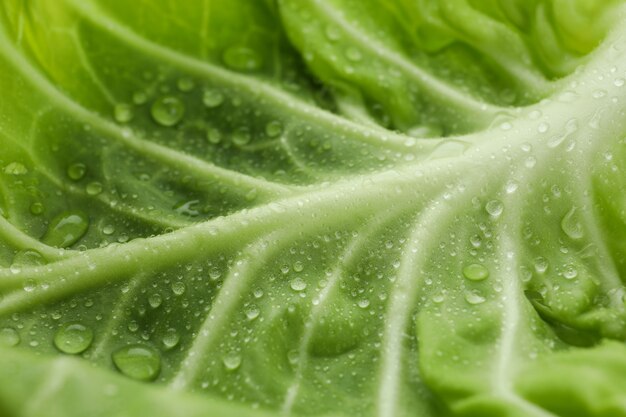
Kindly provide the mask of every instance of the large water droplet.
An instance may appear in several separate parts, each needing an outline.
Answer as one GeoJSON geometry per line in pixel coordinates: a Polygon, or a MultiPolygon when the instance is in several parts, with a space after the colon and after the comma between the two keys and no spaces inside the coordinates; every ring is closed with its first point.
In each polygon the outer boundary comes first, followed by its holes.
{"type": "Polygon", "coordinates": [[[279,136],[282,132],[283,128],[281,123],[278,121],[271,121],[266,125],[265,130],[266,133],[268,137],[273,138],[279,136]]]}
{"type": "Polygon", "coordinates": [[[133,107],[128,104],[123,103],[115,105],[114,110],[114,116],[115,120],[119,123],[128,123],[134,118],[134,114],[133,107]]]}
{"type": "Polygon", "coordinates": [[[485,209],[490,216],[496,217],[500,216],[502,214],[504,207],[502,202],[498,200],[491,200],[485,205],[485,209]]]}
{"type": "Polygon", "coordinates": [[[475,305],[483,303],[487,300],[478,292],[476,291],[467,291],[465,294],[465,300],[470,304],[475,305]]]}
{"type": "Polygon", "coordinates": [[[59,215],[51,222],[47,231],[42,240],[42,242],[48,245],[61,248],[65,248],[71,246],[84,236],[89,226],[89,220],[86,214],[81,212],[67,212],[59,215]]]}
{"type": "Polygon", "coordinates": [[[465,278],[474,281],[481,281],[486,279],[489,275],[489,270],[484,266],[480,264],[475,263],[465,266],[462,271],[465,278]]]}
{"type": "Polygon", "coordinates": [[[169,328],[165,333],[162,339],[162,342],[166,349],[171,349],[177,346],[180,341],[180,336],[176,330],[177,329],[169,328]]]}
{"type": "Polygon", "coordinates": [[[134,379],[145,381],[150,381],[156,379],[161,369],[161,358],[159,352],[151,347],[144,345],[137,344],[127,346],[115,351],[112,355],[113,362],[119,371],[125,375],[134,379]]]}
{"type": "Polygon", "coordinates": [[[203,102],[206,107],[211,108],[215,108],[220,106],[224,101],[224,95],[220,91],[216,90],[205,90],[203,94],[203,102]]]}
{"type": "Polygon", "coordinates": [[[0,329],[0,346],[8,347],[12,347],[18,345],[21,339],[18,333],[15,329],[7,327],[7,328],[0,329]]]}
{"type": "Polygon", "coordinates": [[[185,112],[185,107],[183,103],[179,98],[172,96],[165,96],[156,100],[151,107],[151,114],[154,120],[159,124],[163,126],[170,127],[175,125],[182,120],[185,112]]]}
{"type": "Polygon", "coordinates": [[[180,281],[175,281],[177,282],[172,283],[171,287],[174,294],[179,296],[185,293],[186,287],[184,283],[180,281]]]}
{"type": "Polygon", "coordinates": [[[70,165],[67,169],[67,174],[69,178],[75,181],[77,181],[81,179],[85,176],[87,168],[85,164],[81,163],[75,163],[70,165]]]}
{"type": "Polygon", "coordinates": [[[290,286],[294,291],[298,291],[299,292],[305,290],[307,286],[307,284],[303,279],[298,277],[290,281],[290,286]]]}
{"type": "Polygon", "coordinates": [[[262,64],[262,59],[255,51],[249,48],[241,46],[228,48],[223,55],[223,59],[225,64],[232,69],[240,71],[254,71],[259,69],[262,64]]]}
{"type": "Polygon", "coordinates": [[[84,352],[92,343],[94,335],[91,329],[79,323],[66,323],[56,333],[54,339],[54,344],[61,352],[69,354],[76,354],[84,352]]]}
{"type": "Polygon", "coordinates": [[[578,216],[576,212],[576,207],[572,207],[572,208],[563,218],[561,222],[561,227],[565,234],[572,239],[576,240],[581,239],[584,235],[584,230],[582,225],[579,220],[578,216]]]}
{"type": "Polygon", "coordinates": [[[242,362],[242,358],[241,357],[238,353],[234,352],[230,352],[230,353],[223,357],[223,363],[226,369],[230,371],[233,371],[239,368],[242,362]]]}

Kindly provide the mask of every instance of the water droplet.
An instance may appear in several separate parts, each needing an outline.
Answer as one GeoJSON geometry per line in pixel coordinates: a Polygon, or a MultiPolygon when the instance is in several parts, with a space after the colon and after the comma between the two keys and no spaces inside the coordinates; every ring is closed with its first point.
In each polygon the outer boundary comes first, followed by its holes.
{"type": "Polygon", "coordinates": [[[340,30],[336,26],[328,25],[325,29],[325,35],[328,40],[332,42],[334,42],[340,39],[341,38],[341,34],[340,30]]]}
{"type": "Polygon", "coordinates": [[[548,147],[553,148],[559,145],[566,139],[572,135],[572,134],[578,130],[578,121],[575,119],[571,119],[566,122],[565,127],[565,131],[558,135],[551,137],[547,143],[548,147]]]}
{"type": "Polygon", "coordinates": [[[211,280],[216,280],[220,278],[222,274],[221,270],[219,268],[215,267],[209,270],[209,276],[211,280]]]}
{"type": "Polygon", "coordinates": [[[171,349],[177,346],[180,341],[180,336],[176,330],[177,329],[171,328],[165,332],[165,334],[162,339],[162,342],[166,349],[171,349]]]}
{"type": "Polygon", "coordinates": [[[595,99],[599,99],[603,98],[607,95],[607,91],[605,90],[599,89],[594,91],[593,90],[592,97],[595,99]]]}
{"type": "Polygon", "coordinates": [[[486,279],[489,275],[489,270],[484,266],[480,264],[475,263],[465,266],[463,269],[463,275],[468,279],[474,281],[481,281],[486,279]]]}
{"type": "Polygon", "coordinates": [[[86,187],[86,193],[91,196],[94,196],[100,194],[103,190],[103,186],[101,183],[97,182],[90,182],[86,187]]]}
{"type": "Polygon", "coordinates": [[[624,79],[622,78],[618,78],[614,80],[614,85],[617,87],[622,87],[626,83],[624,79]]]}
{"type": "Polygon", "coordinates": [[[505,186],[505,190],[507,194],[511,194],[515,192],[518,189],[519,185],[516,181],[512,180],[510,180],[505,186]]]}
{"type": "Polygon", "coordinates": [[[437,295],[433,295],[432,300],[433,302],[438,304],[443,302],[445,299],[444,295],[442,294],[435,294],[437,295]]]}
{"type": "Polygon", "coordinates": [[[307,286],[307,284],[303,279],[298,277],[290,281],[290,286],[294,291],[298,291],[299,292],[305,290],[307,286]]]}
{"type": "Polygon", "coordinates": [[[162,296],[157,293],[153,293],[155,294],[151,294],[148,298],[148,302],[150,306],[151,307],[155,309],[159,307],[162,303],[162,296]]]}
{"type": "Polygon", "coordinates": [[[166,127],[170,127],[175,125],[181,121],[185,112],[185,107],[183,103],[179,98],[172,96],[165,96],[156,100],[151,107],[151,114],[154,120],[159,124],[166,127]]]}
{"type": "Polygon", "coordinates": [[[31,214],[35,215],[39,215],[43,213],[45,208],[43,204],[40,202],[33,202],[35,203],[31,204],[30,209],[31,214]]]}
{"type": "Polygon", "coordinates": [[[21,265],[14,263],[9,268],[11,273],[14,274],[19,274],[22,270],[22,269],[21,265]]]}
{"type": "Polygon", "coordinates": [[[537,131],[540,133],[546,133],[549,129],[550,128],[549,124],[545,122],[541,122],[537,127],[537,131]]]}
{"type": "Polygon", "coordinates": [[[302,272],[304,268],[303,262],[297,261],[293,263],[293,270],[296,272],[302,272]]]}
{"type": "Polygon", "coordinates": [[[549,264],[547,259],[543,257],[538,257],[534,260],[534,264],[535,270],[539,273],[544,273],[548,268],[549,264]]]}
{"type": "Polygon", "coordinates": [[[563,273],[563,277],[567,279],[574,279],[578,274],[578,272],[576,268],[572,265],[567,265],[564,270],[563,273]]]}
{"type": "Polygon", "coordinates": [[[249,143],[251,139],[251,135],[250,132],[247,127],[240,127],[233,133],[232,140],[234,144],[239,146],[243,146],[249,143]]]}
{"type": "Polygon", "coordinates": [[[64,353],[71,354],[76,354],[84,352],[92,343],[94,335],[91,329],[79,323],[66,323],[56,333],[54,339],[54,344],[58,350],[64,353]]]}
{"type": "Polygon", "coordinates": [[[509,122],[504,122],[500,124],[500,129],[504,131],[508,131],[509,130],[513,127],[511,123],[509,122]]]}
{"type": "Polygon", "coordinates": [[[119,123],[127,123],[131,121],[134,117],[134,111],[132,106],[128,104],[122,103],[114,106],[114,119],[119,123]]]}
{"type": "Polygon", "coordinates": [[[360,299],[357,304],[360,308],[364,309],[368,308],[370,304],[370,300],[368,299],[360,299]]]}
{"type": "Polygon", "coordinates": [[[242,358],[241,357],[238,353],[234,352],[230,352],[230,353],[223,357],[223,363],[226,369],[230,371],[233,371],[239,368],[242,362],[242,358]]]}
{"type": "Polygon", "coordinates": [[[281,123],[278,121],[271,121],[266,125],[265,129],[265,133],[266,133],[268,137],[273,138],[279,136],[282,132],[283,128],[281,123]]]}
{"type": "Polygon", "coordinates": [[[171,287],[174,294],[179,296],[185,293],[186,287],[184,283],[180,281],[175,281],[177,282],[172,283],[171,287]]]}
{"type": "Polygon", "coordinates": [[[21,340],[19,335],[17,331],[12,328],[7,327],[0,330],[0,346],[8,347],[12,347],[18,345],[21,340]]]}
{"type": "Polygon", "coordinates": [[[48,245],[63,248],[71,246],[84,236],[89,226],[89,220],[86,214],[79,212],[67,212],[59,215],[51,222],[47,231],[42,240],[42,242],[48,245]]]}
{"type": "Polygon", "coordinates": [[[26,250],[19,251],[14,257],[13,262],[15,264],[31,266],[36,266],[45,264],[46,262],[42,254],[35,250],[30,249],[26,250]]]}
{"type": "Polygon", "coordinates": [[[255,305],[250,305],[246,310],[245,315],[246,313],[246,317],[250,320],[253,320],[257,318],[260,314],[260,309],[255,305]]]}
{"type": "Polygon", "coordinates": [[[143,92],[135,92],[133,95],[132,99],[134,104],[139,105],[145,104],[146,103],[148,99],[147,95],[143,92]]]}
{"type": "Polygon", "coordinates": [[[262,64],[261,56],[253,50],[249,48],[241,46],[228,48],[223,55],[223,59],[225,64],[232,69],[240,71],[254,71],[260,69],[262,64]]]}
{"type": "Polygon", "coordinates": [[[112,235],[115,231],[115,227],[109,223],[102,228],[102,233],[106,235],[112,235]]]}
{"type": "Polygon", "coordinates": [[[503,211],[504,207],[502,202],[498,200],[491,200],[485,205],[485,209],[488,214],[494,217],[497,217],[501,215],[503,211]]]}
{"type": "Polygon", "coordinates": [[[287,357],[289,362],[292,366],[297,364],[299,361],[299,352],[297,349],[293,349],[289,351],[288,350],[287,357]]]}
{"type": "Polygon", "coordinates": [[[32,279],[29,279],[25,281],[23,285],[23,290],[26,292],[31,292],[35,290],[37,285],[36,281],[32,279]]]}
{"type": "Polygon", "coordinates": [[[224,101],[224,94],[217,90],[205,90],[203,94],[203,103],[206,107],[211,108],[215,108],[220,106],[224,101]]]}
{"type": "Polygon", "coordinates": [[[209,128],[207,131],[207,140],[208,142],[213,144],[217,144],[221,141],[221,137],[222,137],[221,133],[218,129],[214,128],[209,128]]]}
{"type": "Polygon", "coordinates": [[[125,375],[134,379],[145,381],[151,381],[155,379],[160,372],[161,366],[161,361],[160,354],[153,347],[137,344],[123,347],[112,354],[112,359],[117,369],[125,375]]]}
{"type": "Polygon", "coordinates": [[[6,174],[18,176],[20,175],[24,175],[28,173],[28,169],[22,164],[18,162],[12,162],[5,166],[4,171],[6,174]]]}
{"type": "Polygon", "coordinates": [[[77,181],[83,178],[86,173],[86,165],[82,163],[74,163],[67,168],[67,174],[69,178],[75,181],[77,181]]]}
{"type": "Polygon", "coordinates": [[[468,291],[466,292],[465,293],[465,300],[470,304],[475,305],[480,304],[486,301],[485,297],[482,296],[479,292],[475,291],[468,291]]]}
{"type": "Polygon", "coordinates": [[[188,78],[182,78],[177,81],[177,85],[178,89],[182,92],[187,92],[191,91],[194,87],[195,85],[192,79],[188,78]]]}
{"type": "Polygon", "coordinates": [[[572,207],[572,208],[563,218],[561,222],[561,227],[565,234],[572,239],[576,240],[580,239],[584,236],[584,232],[582,224],[580,222],[576,213],[576,207],[572,207]]]}
{"type": "Polygon", "coordinates": [[[346,53],[346,57],[351,61],[356,62],[362,60],[362,56],[361,52],[357,48],[351,47],[347,49],[346,53]]]}
{"type": "Polygon", "coordinates": [[[470,238],[470,242],[473,247],[477,248],[481,246],[482,244],[482,238],[478,235],[472,235],[470,238]]]}

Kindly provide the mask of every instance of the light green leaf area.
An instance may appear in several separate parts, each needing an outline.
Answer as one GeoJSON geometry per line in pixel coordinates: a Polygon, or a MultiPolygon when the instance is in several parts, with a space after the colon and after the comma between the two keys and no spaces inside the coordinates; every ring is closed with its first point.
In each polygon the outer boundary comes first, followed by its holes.
{"type": "Polygon", "coordinates": [[[156,416],[597,417],[626,416],[626,24],[623,1],[423,0],[185,0],[4,0],[0,12],[0,415],[10,417],[156,416]]]}

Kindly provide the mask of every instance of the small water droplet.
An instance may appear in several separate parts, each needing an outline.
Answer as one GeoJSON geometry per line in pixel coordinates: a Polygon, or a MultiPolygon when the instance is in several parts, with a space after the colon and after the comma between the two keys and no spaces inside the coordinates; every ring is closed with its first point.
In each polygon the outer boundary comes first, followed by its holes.
{"type": "Polygon", "coordinates": [[[364,309],[368,308],[370,304],[370,300],[368,299],[362,299],[357,302],[358,307],[364,309]]]}
{"type": "Polygon", "coordinates": [[[329,41],[334,42],[340,39],[341,38],[341,34],[340,29],[335,26],[331,25],[327,25],[325,29],[325,33],[324,31],[326,37],[329,41]]]}
{"type": "Polygon", "coordinates": [[[17,345],[20,343],[21,339],[18,332],[14,329],[9,327],[5,327],[7,328],[0,329],[0,346],[7,347],[12,347],[17,345]]]}
{"type": "Polygon", "coordinates": [[[209,128],[207,131],[207,141],[212,144],[216,144],[220,143],[222,137],[221,133],[218,129],[214,128],[209,128]]]}
{"type": "Polygon", "coordinates": [[[176,330],[177,329],[171,328],[165,332],[165,333],[162,339],[162,342],[166,349],[171,349],[177,346],[180,341],[180,336],[176,330]]]}
{"type": "Polygon", "coordinates": [[[188,78],[182,78],[177,81],[177,85],[178,89],[182,92],[187,92],[192,91],[195,85],[192,79],[188,78]]]}
{"type": "Polygon", "coordinates": [[[26,266],[36,266],[45,264],[46,262],[42,254],[35,250],[27,249],[18,252],[14,257],[13,261],[13,265],[11,265],[11,271],[14,272],[13,268],[17,265],[26,266]]]}
{"type": "Polygon", "coordinates": [[[70,165],[67,169],[67,174],[69,178],[75,181],[77,181],[81,179],[85,176],[87,168],[85,164],[81,163],[75,163],[70,165]]]}
{"type": "Polygon", "coordinates": [[[54,344],[59,351],[69,354],[78,354],[84,352],[92,343],[94,335],[91,329],[80,323],[66,323],[56,333],[54,339],[54,344]]]}
{"type": "Polygon", "coordinates": [[[103,185],[101,183],[97,182],[90,182],[86,187],[86,193],[91,196],[94,196],[99,194],[102,193],[103,189],[103,185]]]}
{"type": "Polygon", "coordinates": [[[71,246],[84,236],[89,226],[89,220],[86,214],[79,212],[67,212],[59,215],[51,222],[46,233],[42,239],[42,242],[48,245],[61,248],[65,248],[71,246]]]}
{"type": "Polygon", "coordinates": [[[43,204],[40,202],[33,202],[35,203],[31,204],[30,209],[31,214],[35,215],[39,215],[43,213],[45,208],[43,204]]]}
{"type": "Polygon", "coordinates": [[[464,277],[470,280],[475,281],[481,281],[486,279],[489,275],[489,271],[486,267],[481,264],[473,263],[475,264],[470,264],[464,267],[462,272],[463,272],[464,277]]]}
{"type": "Polygon", "coordinates": [[[549,124],[545,122],[540,122],[537,127],[537,131],[540,133],[545,133],[549,130],[550,126],[549,124]]]}
{"type": "Polygon", "coordinates": [[[253,320],[257,318],[260,314],[260,309],[255,305],[250,305],[246,310],[245,312],[246,316],[249,320],[253,320]]]}
{"type": "Polygon", "coordinates": [[[135,92],[133,95],[132,99],[134,104],[137,105],[141,105],[146,103],[148,99],[147,95],[143,92],[135,92]]]}
{"type": "Polygon", "coordinates": [[[229,48],[224,52],[223,57],[224,62],[229,68],[240,71],[254,71],[260,69],[262,65],[262,57],[256,52],[249,48],[241,46],[237,46],[229,48]]]}
{"type": "Polygon", "coordinates": [[[578,272],[576,268],[572,265],[567,265],[564,270],[563,273],[563,277],[569,280],[570,279],[574,279],[578,274],[578,272]]]}
{"type": "Polygon", "coordinates": [[[18,176],[20,175],[24,175],[28,173],[28,169],[22,164],[18,162],[12,162],[5,166],[4,171],[6,174],[18,176]]]}
{"type": "Polygon", "coordinates": [[[539,273],[544,273],[548,268],[549,264],[547,259],[543,257],[538,257],[534,259],[534,264],[535,270],[539,273]]]}
{"type": "Polygon", "coordinates": [[[150,306],[154,309],[158,308],[162,303],[162,296],[158,293],[153,293],[155,294],[151,294],[148,298],[148,302],[150,306]]]}
{"type": "Polygon", "coordinates": [[[132,106],[128,104],[121,103],[114,106],[114,119],[119,123],[127,123],[131,121],[134,117],[134,111],[132,106]]]}
{"type": "Polygon", "coordinates": [[[223,93],[217,90],[205,90],[203,94],[203,103],[206,107],[211,108],[215,108],[220,106],[224,101],[224,97],[223,93]]]}
{"type": "Polygon", "coordinates": [[[490,215],[494,217],[499,217],[502,213],[504,209],[503,203],[501,201],[497,200],[490,200],[490,201],[486,203],[485,208],[486,212],[490,215]]]}
{"type": "Polygon", "coordinates": [[[500,124],[500,129],[504,131],[507,131],[513,128],[512,124],[510,122],[504,122],[500,124]]]}
{"type": "Polygon", "coordinates": [[[185,112],[185,107],[183,103],[179,98],[172,96],[165,96],[156,100],[151,107],[151,114],[155,122],[163,126],[168,127],[174,126],[182,120],[185,112]]]}
{"type": "Polygon", "coordinates": [[[519,185],[518,182],[514,181],[515,180],[510,180],[505,186],[505,190],[507,194],[511,194],[518,190],[519,185]]]}
{"type": "Polygon", "coordinates": [[[584,232],[582,224],[580,222],[576,213],[576,207],[572,207],[568,212],[562,219],[561,223],[561,227],[565,234],[569,237],[575,240],[580,239],[584,236],[584,232]]]}
{"type": "Polygon", "coordinates": [[[351,47],[346,50],[346,56],[350,61],[357,62],[361,60],[362,60],[362,55],[361,51],[356,48],[352,47],[351,47]]]}
{"type": "Polygon", "coordinates": [[[303,262],[297,261],[293,263],[293,270],[296,272],[302,272],[304,268],[303,262]]]}
{"type": "Polygon", "coordinates": [[[173,283],[172,282],[171,288],[174,294],[179,296],[185,293],[186,288],[185,284],[181,281],[177,281],[173,283]]]}
{"type": "Polygon", "coordinates": [[[614,80],[614,85],[617,87],[623,87],[626,82],[623,78],[618,78],[614,80]]]}
{"type": "Polygon", "coordinates": [[[249,129],[246,127],[241,127],[237,129],[236,129],[234,133],[233,132],[232,140],[234,144],[239,146],[243,146],[249,143],[251,139],[251,135],[249,129]]]}
{"type": "Polygon", "coordinates": [[[303,279],[298,277],[290,281],[290,286],[294,291],[298,291],[299,292],[305,290],[307,286],[307,284],[303,279]]]}
{"type": "Polygon", "coordinates": [[[283,128],[281,123],[278,121],[272,121],[267,124],[265,128],[265,132],[268,137],[273,138],[279,136],[282,132],[283,128]]]}
{"type": "Polygon", "coordinates": [[[161,369],[161,358],[159,352],[153,348],[145,345],[136,344],[123,347],[112,354],[112,359],[117,369],[125,375],[136,380],[149,381],[156,379],[161,369]]]}
{"type": "Polygon", "coordinates": [[[599,89],[594,91],[593,90],[592,97],[595,99],[599,99],[603,98],[607,95],[607,91],[605,90],[599,89]]]}
{"type": "Polygon", "coordinates": [[[241,357],[238,353],[234,352],[230,352],[230,353],[223,357],[223,363],[226,369],[230,371],[233,371],[239,368],[242,362],[242,358],[241,357]]]}
{"type": "Polygon", "coordinates": [[[222,274],[221,270],[219,268],[215,267],[209,270],[209,278],[212,280],[216,280],[220,278],[222,274]]]}
{"type": "Polygon", "coordinates": [[[470,304],[475,305],[484,303],[486,301],[485,297],[481,295],[478,291],[466,291],[465,294],[465,300],[470,304]]]}

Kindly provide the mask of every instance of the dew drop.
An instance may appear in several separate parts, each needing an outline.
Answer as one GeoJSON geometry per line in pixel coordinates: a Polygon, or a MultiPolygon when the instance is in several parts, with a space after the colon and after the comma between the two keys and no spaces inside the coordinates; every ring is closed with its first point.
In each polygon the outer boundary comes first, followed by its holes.
{"type": "Polygon", "coordinates": [[[576,207],[572,207],[568,213],[563,217],[561,223],[561,227],[564,233],[570,238],[576,240],[580,239],[584,236],[584,232],[582,224],[580,222],[576,213],[576,207]]]}
{"type": "Polygon", "coordinates": [[[171,287],[172,291],[174,294],[179,296],[185,293],[186,287],[184,283],[180,281],[175,281],[177,282],[172,283],[171,287]]]}
{"type": "Polygon", "coordinates": [[[245,313],[248,320],[253,320],[257,318],[260,314],[260,309],[255,305],[251,305],[246,309],[245,313]]]}
{"type": "Polygon", "coordinates": [[[209,278],[214,281],[220,278],[222,274],[221,270],[218,268],[214,267],[209,270],[209,278]]]}
{"type": "Polygon", "coordinates": [[[300,292],[301,291],[305,290],[307,286],[307,284],[303,279],[298,277],[290,281],[290,286],[292,290],[300,292]]]}
{"type": "Polygon", "coordinates": [[[141,105],[146,103],[148,99],[147,95],[143,92],[135,92],[133,95],[132,99],[134,104],[137,105],[141,105]]]}
{"type": "Polygon", "coordinates": [[[357,302],[358,307],[364,309],[368,308],[370,304],[370,300],[368,299],[362,299],[357,302]]]}
{"type": "Polygon", "coordinates": [[[235,145],[239,146],[243,146],[249,143],[251,139],[251,135],[247,127],[240,127],[233,133],[232,140],[235,145]]]}
{"type": "Polygon", "coordinates": [[[539,273],[544,273],[548,268],[549,264],[547,259],[543,257],[538,257],[534,259],[534,264],[535,270],[539,273]]]}
{"type": "Polygon", "coordinates": [[[550,128],[549,124],[545,122],[541,122],[537,127],[537,131],[540,133],[546,133],[549,129],[550,128]]]}
{"type": "Polygon", "coordinates": [[[92,343],[94,336],[93,332],[91,329],[80,323],[66,323],[56,333],[54,339],[54,345],[61,352],[69,354],[78,354],[84,352],[92,343]]]}
{"type": "Polygon", "coordinates": [[[216,90],[205,90],[203,94],[203,103],[206,107],[211,108],[215,108],[220,106],[224,101],[224,95],[220,91],[216,90]]]}
{"type": "Polygon", "coordinates": [[[304,266],[302,262],[298,261],[295,261],[293,265],[293,270],[296,272],[301,272],[304,270],[304,266]]]}
{"type": "MultiPolygon", "coordinates": [[[[20,251],[14,256],[12,268],[16,265],[35,266],[42,265],[46,263],[46,262],[42,254],[35,250],[29,249],[20,251]]],[[[10,270],[13,271],[13,269],[10,270]]]]}
{"type": "Polygon", "coordinates": [[[162,339],[162,342],[165,348],[169,350],[175,347],[179,344],[180,340],[180,336],[176,330],[177,329],[171,328],[170,327],[165,333],[162,339]]]}
{"type": "Polygon", "coordinates": [[[33,202],[35,203],[31,204],[30,209],[31,214],[35,215],[39,215],[43,213],[45,208],[43,204],[40,202],[33,202]]]}
{"type": "Polygon", "coordinates": [[[5,327],[7,328],[0,329],[0,346],[7,347],[12,347],[17,345],[20,343],[21,339],[18,333],[15,329],[9,327],[5,327]]]}
{"type": "Polygon", "coordinates": [[[267,124],[265,128],[265,132],[268,137],[273,138],[278,136],[282,133],[283,129],[282,124],[278,121],[272,121],[267,124]]]}
{"type": "Polygon", "coordinates": [[[97,182],[90,182],[86,187],[86,193],[91,196],[94,196],[99,194],[102,193],[103,189],[103,185],[101,183],[97,182]]]}
{"type": "Polygon", "coordinates": [[[4,167],[4,173],[11,175],[19,176],[20,175],[24,175],[28,173],[28,169],[22,164],[18,162],[12,162],[10,163],[4,167]]]}
{"type": "Polygon", "coordinates": [[[59,215],[51,222],[46,233],[42,238],[42,242],[48,245],[61,248],[65,248],[71,246],[84,236],[89,226],[89,220],[86,214],[79,212],[67,212],[59,215]]]}
{"type": "Polygon", "coordinates": [[[150,306],[154,309],[158,308],[162,303],[162,296],[157,293],[153,293],[155,294],[151,294],[148,298],[148,302],[150,306]]]}
{"type": "Polygon", "coordinates": [[[192,91],[195,85],[192,79],[188,78],[182,78],[177,81],[177,88],[182,92],[187,92],[192,91]]]}
{"type": "Polygon", "coordinates": [[[168,127],[174,126],[182,120],[185,112],[185,107],[183,103],[179,98],[172,96],[165,96],[156,100],[151,107],[151,114],[155,122],[163,126],[168,127]]]}
{"type": "Polygon", "coordinates": [[[484,303],[486,301],[485,297],[480,294],[479,292],[475,291],[468,291],[466,292],[465,293],[465,300],[470,304],[475,305],[484,303]]]}
{"type": "Polygon", "coordinates": [[[489,275],[489,271],[486,267],[481,264],[474,263],[469,265],[465,266],[462,271],[465,278],[474,281],[481,281],[486,279],[489,275]]]}
{"type": "Polygon", "coordinates": [[[127,123],[131,121],[134,117],[134,113],[133,108],[130,104],[121,103],[114,106],[114,119],[119,123],[127,123]]]}
{"type": "Polygon", "coordinates": [[[123,347],[112,354],[112,359],[117,369],[125,375],[136,380],[149,381],[156,379],[161,369],[161,361],[160,354],[155,349],[144,345],[136,344],[123,347]]]}
{"type": "Polygon", "coordinates": [[[349,48],[348,48],[346,52],[346,56],[350,61],[357,62],[363,59],[361,52],[357,48],[351,47],[349,48]]]}
{"type": "Polygon", "coordinates": [[[572,279],[574,279],[577,275],[578,277],[578,272],[574,266],[572,265],[567,265],[564,270],[563,273],[563,277],[569,280],[572,279]]]}
{"type": "Polygon", "coordinates": [[[485,209],[488,214],[494,217],[497,217],[501,215],[503,211],[504,207],[502,202],[498,200],[491,200],[485,205],[485,209]]]}
{"type": "Polygon", "coordinates": [[[214,128],[209,128],[207,131],[207,141],[212,144],[216,144],[220,143],[222,137],[221,133],[218,129],[214,128]]]}
{"type": "Polygon", "coordinates": [[[606,90],[599,89],[594,91],[593,90],[592,97],[595,99],[599,99],[604,98],[607,94],[606,90]]]}
{"type": "Polygon", "coordinates": [[[328,40],[332,42],[334,42],[340,39],[341,37],[341,33],[339,29],[335,26],[330,25],[325,28],[325,35],[328,40]]]}
{"type": "Polygon", "coordinates": [[[623,87],[626,82],[623,78],[618,78],[614,80],[614,85],[617,87],[623,87]]]}
{"type": "Polygon", "coordinates": [[[230,353],[223,357],[223,363],[226,369],[230,371],[233,371],[239,368],[242,362],[242,358],[241,357],[238,353],[234,352],[230,352],[230,353]]]}
{"type": "Polygon", "coordinates": [[[255,51],[249,48],[241,46],[237,46],[229,48],[224,52],[223,57],[224,62],[229,68],[240,71],[254,71],[260,69],[262,64],[262,59],[255,51]]]}
{"type": "Polygon", "coordinates": [[[67,168],[67,174],[69,178],[75,181],[77,181],[81,179],[85,176],[86,172],[86,165],[82,163],[74,163],[67,168]]]}

